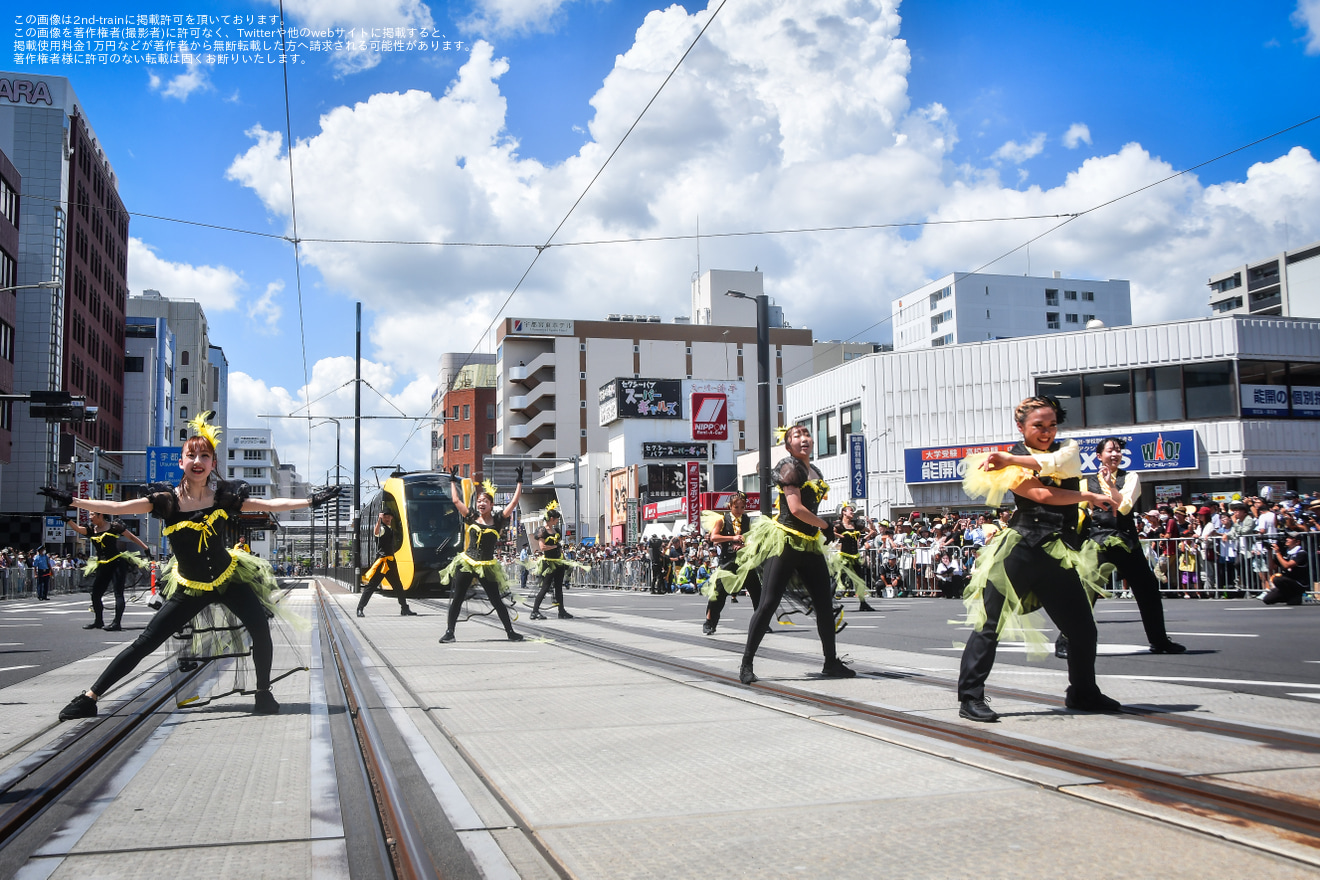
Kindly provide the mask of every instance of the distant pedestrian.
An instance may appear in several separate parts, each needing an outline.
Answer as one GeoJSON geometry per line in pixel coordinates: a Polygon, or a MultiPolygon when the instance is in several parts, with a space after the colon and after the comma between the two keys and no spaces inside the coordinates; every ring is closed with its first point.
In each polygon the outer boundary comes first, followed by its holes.
{"type": "Polygon", "coordinates": [[[47,554],[43,545],[37,551],[32,560],[32,564],[36,585],[36,592],[38,601],[47,601],[49,597],[49,589],[53,573],[51,559],[47,554]]]}

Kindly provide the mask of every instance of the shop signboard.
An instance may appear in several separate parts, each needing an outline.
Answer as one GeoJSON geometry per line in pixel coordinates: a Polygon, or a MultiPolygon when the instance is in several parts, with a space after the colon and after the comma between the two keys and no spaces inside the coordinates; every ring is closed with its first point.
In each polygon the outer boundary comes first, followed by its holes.
{"type": "Polygon", "coordinates": [[[864,435],[854,433],[848,435],[849,474],[850,496],[853,500],[867,499],[866,444],[864,435]]]}
{"type": "Polygon", "coordinates": [[[1285,385],[1267,385],[1241,384],[1240,389],[1241,413],[1243,417],[1278,417],[1285,418],[1289,416],[1289,388],[1285,385]]]}
{"type": "MultiPolygon", "coordinates": [[[[1118,436],[1126,442],[1121,468],[1135,472],[1152,472],[1197,469],[1198,453],[1195,431],[1190,429],[1164,431],[1099,433],[1070,438],[1078,442],[1083,474],[1095,473],[1098,469],[1097,446],[1101,440],[1111,436],[1118,436]]],[[[963,461],[970,454],[997,451],[1009,451],[1013,443],[991,443],[965,446],[918,448],[904,449],[905,481],[910,484],[928,484],[961,481],[965,472],[963,461]]]]}

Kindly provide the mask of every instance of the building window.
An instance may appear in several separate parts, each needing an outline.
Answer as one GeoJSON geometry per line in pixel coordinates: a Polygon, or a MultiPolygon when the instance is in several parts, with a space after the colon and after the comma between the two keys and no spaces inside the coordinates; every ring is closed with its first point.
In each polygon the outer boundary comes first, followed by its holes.
{"type": "Polygon", "coordinates": [[[954,338],[954,334],[951,333],[932,339],[931,343],[932,347],[940,347],[953,344],[954,338]]]}
{"type": "Polygon", "coordinates": [[[452,405],[452,413],[451,420],[458,420],[460,410],[458,405],[452,405]]]}
{"type": "Polygon", "coordinates": [[[1090,374],[1083,377],[1085,424],[1091,426],[1122,424],[1132,424],[1131,382],[1129,372],[1125,370],[1090,374]]]}
{"type": "Polygon", "coordinates": [[[1067,313],[1065,316],[1065,323],[1075,324],[1079,323],[1078,319],[1078,315],[1075,313],[1067,313]]]}
{"type": "Polygon", "coordinates": [[[180,378],[180,394],[189,394],[189,380],[186,378],[180,378]]]}
{"type": "Polygon", "coordinates": [[[462,475],[464,478],[468,478],[471,476],[470,471],[470,464],[462,464],[462,475]]]}
{"type": "Polygon", "coordinates": [[[860,402],[848,406],[842,407],[840,411],[840,436],[844,437],[856,433],[862,433],[862,419],[860,402]]]}
{"type": "Polygon", "coordinates": [[[1059,302],[1058,289],[1045,289],[1045,304],[1048,306],[1058,306],[1059,302]]]}
{"type": "Polygon", "coordinates": [[[1047,312],[1046,315],[1047,329],[1060,329],[1060,314],[1057,312],[1047,312]]]}
{"type": "Polygon", "coordinates": [[[189,351],[183,350],[180,354],[180,365],[185,366],[189,365],[190,359],[189,351]]]}
{"type": "Polygon", "coordinates": [[[487,404],[486,409],[486,419],[495,419],[495,404],[487,404]]]}
{"type": "Polygon", "coordinates": [[[1133,381],[1135,413],[1136,422],[1143,423],[1162,421],[1174,421],[1183,419],[1181,369],[1177,366],[1133,370],[1133,381]]]}
{"type": "Polygon", "coordinates": [[[1096,316],[1093,314],[1082,314],[1082,323],[1087,324],[1095,319],[1096,316]]]}
{"type": "Polygon", "coordinates": [[[254,485],[249,487],[250,495],[255,496],[263,497],[267,495],[267,485],[254,485]]]}
{"type": "Polygon", "coordinates": [[[487,433],[487,449],[493,449],[495,445],[496,438],[494,433],[487,433]]]}
{"type": "Polygon", "coordinates": [[[1089,302],[1094,301],[1095,295],[1093,291],[1083,291],[1081,295],[1081,300],[1089,302]]]}
{"type": "Polygon", "coordinates": [[[0,357],[4,360],[12,363],[14,359],[14,328],[6,322],[0,320],[0,357]]]}
{"type": "Polygon", "coordinates": [[[188,409],[185,405],[180,408],[180,418],[185,421],[188,420],[188,409]]]}
{"type": "Polygon", "coordinates": [[[187,441],[187,429],[180,429],[179,434],[179,441],[187,441]]]}
{"type": "MultiPolygon", "coordinates": [[[[234,449],[228,449],[228,460],[234,460],[236,452],[234,449]]],[[[231,475],[232,477],[232,470],[231,475]]]]}
{"type": "Polygon", "coordinates": [[[463,449],[468,451],[471,447],[471,434],[463,434],[463,449]]]}
{"type": "Polygon", "coordinates": [[[466,404],[462,406],[462,420],[470,420],[471,416],[470,409],[470,405],[466,404]]]}
{"type": "Polygon", "coordinates": [[[145,357],[139,357],[129,356],[125,358],[124,371],[131,373],[142,373],[145,369],[145,357]]]}
{"type": "Polygon", "coordinates": [[[244,449],[244,459],[250,461],[261,461],[265,459],[264,450],[258,449],[244,449]]]}
{"type": "Polygon", "coordinates": [[[1081,400],[1082,386],[1080,377],[1074,376],[1054,377],[1038,379],[1035,384],[1036,389],[1035,394],[1042,396],[1050,396],[1058,399],[1068,413],[1068,418],[1075,424],[1082,423],[1081,400]]]}
{"type": "Polygon", "coordinates": [[[1241,286],[1241,278],[1239,274],[1235,274],[1230,277],[1214,283],[1210,285],[1212,291],[1219,293],[1223,293],[1241,286]]]}
{"type": "Polygon", "coordinates": [[[1077,291],[1064,291],[1064,297],[1065,301],[1076,301],[1078,298],[1077,291]]]}
{"type": "Polygon", "coordinates": [[[835,429],[836,415],[833,411],[818,415],[816,419],[816,452],[819,457],[835,456],[838,452],[838,437],[835,429]]]}
{"type": "Polygon", "coordinates": [[[1201,419],[1237,416],[1239,410],[1234,378],[1234,370],[1231,361],[1183,365],[1183,372],[1186,419],[1201,419]]]}
{"type": "Polygon", "coordinates": [[[264,474],[264,469],[262,468],[245,467],[243,470],[243,474],[244,478],[261,478],[264,474]]]}
{"type": "Polygon", "coordinates": [[[453,437],[453,451],[459,451],[460,447],[460,437],[456,433],[453,437]]]}

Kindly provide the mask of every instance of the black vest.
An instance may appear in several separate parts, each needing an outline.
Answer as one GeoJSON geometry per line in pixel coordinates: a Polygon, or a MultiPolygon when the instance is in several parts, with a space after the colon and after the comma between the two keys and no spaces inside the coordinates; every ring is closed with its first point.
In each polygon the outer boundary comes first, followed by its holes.
{"type": "MultiPolygon", "coordinates": [[[[1092,505],[1089,509],[1089,538],[1099,542],[1112,535],[1120,535],[1127,539],[1136,540],[1139,534],[1134,514],[1131,510],[1126,514],[1108,511],[1092,505]]],[[[1108,494],[1100,481],[1099,474],[1086,477],[1088,491],[1100,494],[1108,494]]],[[[1121,493],[1128,472],[1120,469],[1117,473],[1116,484],[1121,493]]]]}
{"type": "MultiPolygon", "coordinates": [[[[1072,547],[1080,546],[1080,535],[1078,531],[1078,504],[1056,505],[1043,504],[1014,493],[1016,508],[1008,526],[1016,531],[1033,547],[1039,546],[1051,537],[1057,535],[1072,547]]],[[[1037,475],[1043,485],[1066,489],[1079,490],[1080,478],[1062,479],[1037,475]]],[[[1009,452],[1014,456],[1029,455],[1032,451],[1019,441],[1009,452]]],[[[1050,446],[1049,452],[1055,452],[1063,445],[1057,441],[1050,446]]]]}

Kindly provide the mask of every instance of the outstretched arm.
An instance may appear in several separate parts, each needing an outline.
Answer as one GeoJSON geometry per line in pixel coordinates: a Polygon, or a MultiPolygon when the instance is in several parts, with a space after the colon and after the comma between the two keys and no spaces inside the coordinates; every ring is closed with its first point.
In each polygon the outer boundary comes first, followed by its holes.
{"type": "Polygon", "coordinates": [[[449,471],[451,479],[450,487],[451,493],[451,499],[461,517],[466,518],[469,516],[469,509],[460,496],[459,485],[457,474],[458,470],[458,466],[452,466],[449,471]]]}
{"type": "Polygon", "coordinates": [[[523,483],[523,468],[520,466],[515,468],[517,483],[516,481],[515,490],[512,498],[503,511],[503,516],[508,519],[516,509],[521,495],[523,483]]]}
{"type": "Polygon", "coordinates": [[[139,536],[132,532],[125,530],[122,536],[128,539],[139,546],[143,550],[149,553],[151,552],[149,547],[139,536]]]}

